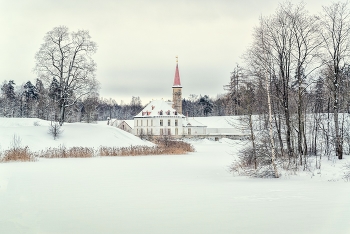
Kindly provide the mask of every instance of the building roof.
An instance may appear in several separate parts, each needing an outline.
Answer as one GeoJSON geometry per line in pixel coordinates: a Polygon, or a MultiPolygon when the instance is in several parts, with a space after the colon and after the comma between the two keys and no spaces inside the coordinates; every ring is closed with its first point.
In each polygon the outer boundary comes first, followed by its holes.
{"type": "Polygon", "coordinates": [[[183,122],[183,127],[207,127],[207,126],[198,121],[192,117],[193,118],[186,118],[183,122]]]}
{"type": "Polygon", "coordinates": [[[129,126],[129,127],[133,129],[134,127],[134,121],[132,120],[124,120],[129,126]]]}
{"type": "Polygon", "coordinates": [[[176,63],[176,67],[174,81],[173,87],[182,87],[181,84],[179,72],[178,65],[178,63],[176,63]]]}
{"type": "Polygon", "coordinates": [[[147,117],[162,116],[166,117],[169,116],[173,116],[184,117],[183,115],[179,113],[173,108],[172,109],[172,104],[171,102],[167,102],[163,100],[155,100],[151,102],[137,115],[134,117],[147,117]]]}

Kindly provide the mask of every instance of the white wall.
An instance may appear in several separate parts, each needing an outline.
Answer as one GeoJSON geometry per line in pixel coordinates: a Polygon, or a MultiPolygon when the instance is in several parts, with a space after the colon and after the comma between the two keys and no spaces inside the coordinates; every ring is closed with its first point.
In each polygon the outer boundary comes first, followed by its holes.
{"type": "Polygon", "coordinates": [[[135,117],[134,120],[134,134],[136,135],[140,135],[142,129],[143,133],[143,134],[160,135],[161,135],[161,131],[163,131],[163,135],[168,135],[168,131],[170,130],[170,134],[172,135],[176,135],[176,128],[177,130],[177,135],[183,135],[182,124],[182,118],[178,116],[174,117],[175,116],[164,116],[160,117],[156,116],[157,117],[141,118],[135,117]],[[175,126],[175,121],[177,121],[177,126],[175,126]],[[163,122],[162,127],[161,125],[161,121],[163,122]],[[170,125],[169,126],[168,121],[170,121],[170,125]]]}

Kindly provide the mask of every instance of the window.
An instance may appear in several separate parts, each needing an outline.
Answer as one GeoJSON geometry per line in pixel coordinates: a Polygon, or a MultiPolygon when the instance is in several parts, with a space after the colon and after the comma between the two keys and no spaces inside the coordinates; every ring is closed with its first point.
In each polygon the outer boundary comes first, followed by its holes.
{"type": "Polygon", "coordinates": [[[153,135],[153,129],[151,127],[150,134],[153,135]]]}
{"type": "Polygon", "coordinates": [[[176,110],[175,113],[176,116],[178,114],[176,110]]]}
{"type": "Polygon", "coordinates": [[[159,115],[163,115],[163,111],[161,110],[159,113],[159,115]]]}
{"type": "Polygon", "coordinates": [[[138,119],[136,122],[136,126],[138,126],[138,119]]]}
{"type": "Polygon", "coordinates": [[[191,129],[189,127],[188,131],[188,135],[191,135],[191,129]]]}
{"type": "Polygon", "coordinates": [[[178,126],[178,120],[175,120],[175,126],[178,126]]]}
{"type": "Polygon", "coordinates": [[[163,120],[160,120],[160,126],[163,126],[163,120]]]}
{"type": "Polygon", "coordinates": [[[147,120],[147,127],[148,125],[148,118],[147,120]]]}
{"type": "Polygon", "coordinates": [[[163,129],[160,129],[160,135],[163,135],[163,129]]]}
{"type": "Polygon", "coordinates": [[[175,131],[175,135],[178,135],[178,128],[176,128],[175,131]]]}
{"type": "Polygon", "coordinates": [[[171,126],[171,120],[168,120],[168,126],[171,126]]]}
{"type": "Polygon", "coordinates": [[[168,135],[171,135],[171,129],[168,129],[168,135]]]}
{"type": "Polygon", "coordinates": [[[153,126],[153,119],[151,119],[151,126],[153,126]]]}
{"type": "Polygon", "coordinates": [[[141,126],[143,126],[143,120],[141,120],[141,126]]]}

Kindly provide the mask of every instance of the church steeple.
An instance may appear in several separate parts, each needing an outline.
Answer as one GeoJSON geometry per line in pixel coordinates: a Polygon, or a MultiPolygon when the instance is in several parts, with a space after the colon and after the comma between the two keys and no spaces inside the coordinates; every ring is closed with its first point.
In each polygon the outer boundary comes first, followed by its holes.
{"type": "Polygon", "coordinates": [[[176,67],[174,81],[173,87],[182,87],[181,84],[179,72],[178,65],[178,56],[176,56],[176,67]]]}
{"type": "Polygon", "coordinates": [[[173,90],[173,103],[172,107],[180,114],[182,114],[182,87],[181,85],[179,72],[178,65],[178,56],[176,56],[176,67],[174,81],[172,88],[173,90]]]}

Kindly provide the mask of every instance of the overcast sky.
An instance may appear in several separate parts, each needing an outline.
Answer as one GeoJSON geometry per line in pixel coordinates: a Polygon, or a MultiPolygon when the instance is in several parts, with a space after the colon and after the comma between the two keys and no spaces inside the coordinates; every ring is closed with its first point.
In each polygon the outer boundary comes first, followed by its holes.
{"type": "MultiPolygon", "coordinates": [[[[229,82],[230,73],[238,63],[242,63],[240,58],[251,42],[253,28],[257,25],[260,15],[267,16],[273,13],[281,1],[273,0],[139,0],[5,0],[0,0],[0,26],[1,30],[0,43],[0,82],[13,79],[18,86],[28,80],[35,82],[36,74],[32,72],[35,64],[34,57],[40,46],[46,33],[57,26],[64,25],[68,27],[71,32],[80,29],[89,30],[92,40],[98,44],[98,51],[93,57],[97,65],[97,78],[101,84],[100,96],[106,98],[114,98],[119,104],[122,99],[126,103],[130,102],[132,96],[139,96],[144,104],[153,99],[172,99],[172,93],[171,89],[175,72],[175,56],[179,56],[179,66],[181,81],[183,88],[183,97],[187,98],[191,94],[206,94],[213,98],[218,94],[224,93],[223,86],[229,82]]],[[[322,5],[329,5],[331,0],[307,0],[306,9],[313,13],[321,12],[322,5]]]]}

